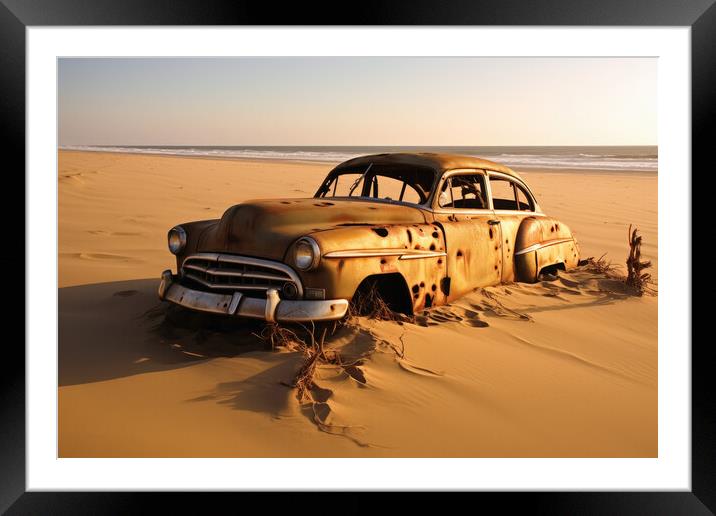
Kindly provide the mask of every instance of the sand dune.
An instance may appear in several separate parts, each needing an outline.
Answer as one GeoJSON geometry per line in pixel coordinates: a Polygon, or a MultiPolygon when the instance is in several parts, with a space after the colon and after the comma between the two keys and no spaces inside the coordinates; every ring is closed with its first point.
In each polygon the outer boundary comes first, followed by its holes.
{"type": "MultiPolygon", "coordinates": [[[[358,319],[329,337],[327,345],[341,354],[344,366],[319,366],[313,403],[299,404],[288,384],[303,360],[298,352],[268,350],[258,337],[262,325],[195,316],[156,300],[157,273],[174,265],[165,243],[166,229],[181,221],[218,217],[228,205],[250,198],[310,195],[331,165],[196,159],[60,151],[59,162],[59,454],[63,457],[107,456],[253,456],[572,457],[654,457],[657,451],[657,297],[633,298],[616,280],[583,268],[532,285],[512,284],[478,290],[451,305],[417,315],[413,324],[358,319]]],[[[577,232],[583,256],[607,254],[616,262],[625,259],[627,225],[637,223],[645,237],[644,254],[656,263],[656,175],[530,172],[524,174],[546,212],[563,219],[577,232]]]]}

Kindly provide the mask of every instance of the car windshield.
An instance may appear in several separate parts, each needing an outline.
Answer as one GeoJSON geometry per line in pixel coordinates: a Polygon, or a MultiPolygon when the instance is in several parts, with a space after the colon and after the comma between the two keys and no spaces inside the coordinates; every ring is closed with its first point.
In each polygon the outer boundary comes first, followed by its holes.
{"type": "Polygon", "coordinates": [[[407,165],[376,165],[370,164],[361,168],[335,170],[330,173],[314,197],[348,197],[378,199],[416,204],[425,204],[428,200],[435,181],[435,172],[430,168],[407,165]]]}

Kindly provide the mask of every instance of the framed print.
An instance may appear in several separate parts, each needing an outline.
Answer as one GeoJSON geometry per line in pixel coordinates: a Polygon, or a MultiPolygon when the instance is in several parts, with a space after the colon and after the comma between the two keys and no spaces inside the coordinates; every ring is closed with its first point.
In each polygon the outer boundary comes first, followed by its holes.
{"type": "MultiPolygon", "coordinates": [[[[706,1],[644,9],[641,5],[546,2],[539,6],[452,3],[452,8],[358,6],[354,25],[295,9],[272,13],[252,5],[116,5],[4,1],[2,12],[3,117],[11,131],[8,152],[25,172],[25,353],[15,350],[3,383],[3,509],[15,513],[133,510],[146,502],[134,491],[464,491],[545,512],[591,511],[708,514],[714,508],[712,391],[706,345],[691,338],[691,169],[704,161],[713,123],[713,39],[716,9],[706,1]]],[[[364,499],[351,494],[353,509],[364,499]]]]}

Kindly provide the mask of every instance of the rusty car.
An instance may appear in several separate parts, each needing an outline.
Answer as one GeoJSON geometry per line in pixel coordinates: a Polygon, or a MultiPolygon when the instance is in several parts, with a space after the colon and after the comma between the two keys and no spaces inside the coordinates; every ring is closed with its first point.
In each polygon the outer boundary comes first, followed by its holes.
{"type": "Polygon", "coordinates": [[[504,283],[537,281],[541,273],[572,268],[579,263],[579,246],[569,226],[543,213],[532,191],[519,174],[503,165],[475,157],[432,153],[389,153],[356,157],[338,165],[329,172],[313,197],[252,200],[228,208],[220,219],[182,223],[168,231],[168,248],[176,257],[176,275],[169,269],[161,274],[159,298],[192,310],[276,322],[337,320],[346,316],[351,302],[365,288],[375,289],[392,310],[409,314],[449,303],[478,288],[504,283]]]}

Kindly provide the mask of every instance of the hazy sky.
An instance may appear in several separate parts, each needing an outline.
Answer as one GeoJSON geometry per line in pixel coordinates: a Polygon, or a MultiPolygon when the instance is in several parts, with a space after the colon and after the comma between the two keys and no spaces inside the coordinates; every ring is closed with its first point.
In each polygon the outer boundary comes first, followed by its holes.
{"type": "Polygon", "coordinates": [[[144,58],[60,59],[58,65],[59,145],[564,145],[653,145],[657,143],[657,60],[653,58],[286,58],[144,58]]]}

